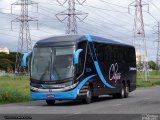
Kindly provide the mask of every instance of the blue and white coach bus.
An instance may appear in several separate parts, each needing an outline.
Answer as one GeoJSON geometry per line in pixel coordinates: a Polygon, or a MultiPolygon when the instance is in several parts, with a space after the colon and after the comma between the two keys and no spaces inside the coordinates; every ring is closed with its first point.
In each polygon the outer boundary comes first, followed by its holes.
{"type": "Polygon", "coordinates": [[[136,89],[136,65],[135,48],[132,46],[108,39],[103,38],[95,36],[85,35],[66,35],[64,36],[59,36],[53,37],[38,41],[35,45],[33,51],[32,55],[31,68],[30,82],[31,90],[31,96],[33,100],[46,100],[48,105],[54,104],[56,100],[70,100],[81,99],[83,103],[89,104],[93,98],[98,98],[99,95],[111,95],[117,98],[123,98],[128,97],[128,93],[136,89]]]}

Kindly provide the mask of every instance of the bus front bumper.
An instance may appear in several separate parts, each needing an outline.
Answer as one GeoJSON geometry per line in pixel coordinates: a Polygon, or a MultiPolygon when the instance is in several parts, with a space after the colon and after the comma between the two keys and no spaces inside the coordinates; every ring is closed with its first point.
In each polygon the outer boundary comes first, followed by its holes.
{"type": "Polygon", "coordinates": [[[72,91],[60,92],[31,92],[31,96],[33,100],[72,100],[76,99],[78,95],[78,91],[76,90],[72,91]]]}

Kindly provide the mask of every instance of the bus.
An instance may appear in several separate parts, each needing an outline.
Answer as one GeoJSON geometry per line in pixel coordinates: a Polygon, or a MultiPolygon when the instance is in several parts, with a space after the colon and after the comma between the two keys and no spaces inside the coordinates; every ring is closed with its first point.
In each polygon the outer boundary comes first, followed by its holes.
{"type": "Polygon", "coordinates": [[[88,35],[65,35],[63,36],[56,36],[44,39],[37,42],[34,46],[32,54],[31,66],[30,75],[30,84],[31,96],[33,100],[45,100],[48,105],[54,104],[56,100],[74,100],[78,99],[87,104],[91,103],[92,100],[97,98],[101,95],[111,95],[116,98],[124,98],[128,97],[129,93],[136,89],[136,62],[135,49],[133,46],[125,44],[112,40],[96,36],[88,35]]]}

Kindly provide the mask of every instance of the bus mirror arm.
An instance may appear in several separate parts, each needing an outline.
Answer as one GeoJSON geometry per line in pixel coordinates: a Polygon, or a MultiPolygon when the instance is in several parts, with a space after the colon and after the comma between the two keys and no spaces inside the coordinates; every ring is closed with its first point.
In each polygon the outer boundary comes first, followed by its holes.
{"type": "Polygon", "coordinates": [[[32,53],[32,51],[25,53],[24,54],[22,58],[21,65],[21,66],[26,67],[27,67],[27,59],[32,53]]]}
{"type": "Polygon", "coordinates": [[[80,53],[84,50],[82,49],[77,49],[74,55],[74,64],[78,64],[79,60],[79,57],[80,53]]]}

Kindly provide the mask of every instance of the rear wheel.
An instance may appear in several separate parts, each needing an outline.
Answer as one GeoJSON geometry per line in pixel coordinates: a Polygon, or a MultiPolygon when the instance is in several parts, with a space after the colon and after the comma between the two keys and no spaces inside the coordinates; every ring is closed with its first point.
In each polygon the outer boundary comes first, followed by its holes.
{"type": "Polygon", "coordinates": [[[125,88],[125,93],[124,97],[127,98],[129,94],[129,85],[130,84],[126,83],[125,88]]]}
{"type": "Polygon", "coordinates": [[[90,86],[88,86],[87,94],[85,98],[83,99],[82,100],[83,103],[86,104],[90,104],[92,100],[92,90],[90,86]]]}
{"type": "Polygon", "coordinates": [[[55,100],[46,100],[46,103],[49,105],[54,105],[55,104],[55,100]]]}
{"type": "Polygon", "coordinates": [[[118,94],[119,98],[124,98],[125,96],[125,86],[123,82],[121,85],[120,93],[118,94]]]}

